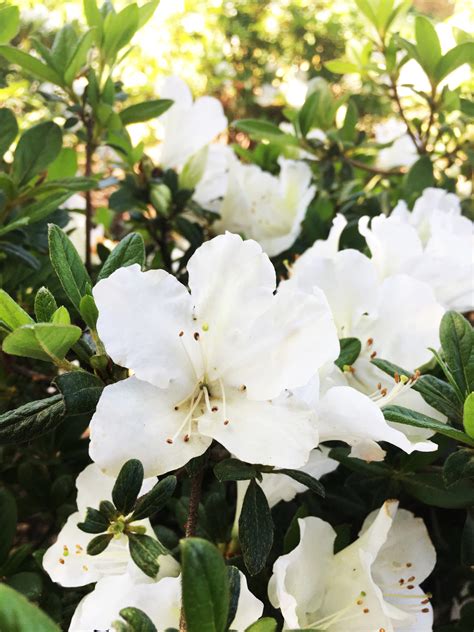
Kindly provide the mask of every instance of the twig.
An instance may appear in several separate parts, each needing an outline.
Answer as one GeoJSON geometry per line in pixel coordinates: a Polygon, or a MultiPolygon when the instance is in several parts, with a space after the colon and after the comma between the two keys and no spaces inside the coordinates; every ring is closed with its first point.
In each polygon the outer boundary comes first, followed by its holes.
{"type": "MultiPolygon", "coordinates": [[[[92,222],[93,208],[91,191],[87,190],[85,193],[86,207],[86,224],[85,228],[86,232],[86,243],[85,262],[86,268],[90,273],[91,269],[91,242],[92,222]]],[[[93,136],[93,128],[94,126],[93,119],[89,116],[84,115],[83,119],[86,129],[86,153],[85,176],[89,178],[92,174],[92,160],[94,151],[93,136]]]]}

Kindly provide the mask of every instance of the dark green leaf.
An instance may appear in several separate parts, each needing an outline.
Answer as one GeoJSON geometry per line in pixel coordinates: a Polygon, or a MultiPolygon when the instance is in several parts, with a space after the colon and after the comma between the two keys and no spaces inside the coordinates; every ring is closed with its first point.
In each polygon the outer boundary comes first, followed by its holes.
{"type": "Polygon", "coordinates": [[[474,566],[474,508],[472,507],[468,509],[461,540],[461,560],[464,565],[470,567],[474,566]]]}
{"type": "Polygon", "coordinates": [[[339,357],[335,360],[335,364],[343,371],[345,366],[350,366],[356,361],[359,356],[361,349],[361,343],[359,339],[355,338],[344,338],[340,340],[340,352],[339,357]]]}
{"type": "Polygon", "coordinates": [[[433,473],[418,473],[408,474],[400,478],[406,491],[419,501],[428,505],[447,509],[469,507],[474,505],[474,486],[469,480],[463,480],[447,488],[443,480],[442,474],[437,472],[433,473]]]}
{"type": "Polygon", "coordinates": [[[88,507],[87,510],[85,520],[77,525],[79,529],[86,533],[96,534],[105,532],[109,526],[109,522],[107,518],[98,510],[94,508],[88,507]]]}
{"type": "Polygon", "coordinates": [[[116,270],[122,267],[126,267],[133,264],[137,264],[143,267],[145,260],[145,247],[143,239],[141,235],[137,233],[130,233],[117,245],[108,257],[99,273],[98,280],[106,279],[116,270]]]}
{"type": "Polygon", "coordinates": [[[229,588],[229,606],[227,622],[227,628],[231,629],[231,625],[235,617],[237,612],[240,594],[240,578],[239,569],[234,566],[227,566],[227,572],[229,588]]]}
{"type": "Polygon", "coordinates": [[[419,196],[425,188],[434,186],[433,166],[429,157],[425,155],[418,159],[410,168],[408,172],[403,179],[403,188],[405,195],[409,196],[410,198],[419,196]]]}
{"type": "Polygon", "coordinates": [[[35,176],[46,169],[49,164],[54,160],[61,150],[62,142],[62,135],[60,127],[53,122],[47,121],[36,125],[22,134],[15,150],[12,175],[19,186],[26,184],[35,176]]]}
{"type": "Polygon", "coordinates": [[[81,69],[85,64],[95,36],[94,30],[90,30],[83,35],[77,45],[64,73],[64,79],[67,85],[71,85],[81,69]]]}
{"type": "Polygon", "coordinates": [[[17,521],[17,510],[15,498],[6,488],[0,488],[0,564],[5,561],[12,545],[15,537],[17,521]]]}
{"type": "Polygon", "coordinates": [[[15,139],[18,133],[18,125],[15,117],[13,113],[10,109],[2,107],[0,110],[0,158],[3,156],[15,139]]]}
{"type": "Polygon", "coordinates": [[[52,293],[47,288],[43,286],[38,291],[35,296],[34,307],[36,317],[39,322],[49,322],[58,307],[55,299],[52,293]]]}
{"type": "Polygon", "coordinates": [[[101,554],[108,546],[113,538],[113,534],[100,534],[92,539],[88,544],[87,549],[87,554],[93,556],[101,554]]]}
{"type": "Polygon", "coordinates": [[[257,139],[266,140],[279,144],[288,145],[299,145],[298,141],[296,137],[283,132],[274,124],[266,121],[262,121],[254,119],[241,119],[233,123],[233,126],[246,133],[253,138],[257,139]]]}
{"type": "Polygon", "coordinates": [[[125,515],[131,512],[133,508],[143,483],[144,471],[141,462],[135,459],[131,459],[122,466],[112,491],[112,499],[117,509],[125,515]]]}
{"type": "Polygon", "coordinates": [[[434,419],[421,413],[402,407],[393,405],[389,405],[382,409],[385,418],[389,421],[426,429],[449,437],[457,441],[474,446],[474,441],[465,433],[449,425],[434,419]]]}
{"type": "Polygon", "coordinates": [[[99,510],[102,515],[110,522],[114,521],[114,519],[119,515],[113,503],[107,500],[102,500],[99,505],[99,510]]]}
{"type": "Polygon", "coordinates": [[[41,576],[37,573],[25,571],[14,574],[7,578],[6,583],[12,588],[19,592],[30,600],[37,601],[41,596],[43,589],[43,581],[41,576]]]}
{"type": "Polygon", "coordinates": [[[80,257],[69,238],[58,226],[51,224],[49,227],[49,246],[51,263],[58,277],[65,292],[78,311],[80,310],[80,302],[82,297],[89,293],[89,289],[92,285],[91,280],[80,257]]]}
{"type": "Polygon", "coordinates": [[[167,476],[167,477],[158,482],[148,493],[140,498],[139,499],[135,507],[132,517],[133,520],[141,520],[149,517],[163,508],[173,493],[177,484],[177,480],[175,476],[167,476]]]}
{"type": "Polygon", "coordinates": [[[256,478],[258,475],[257,469],[252,465],[238,460],[234,458],[230,458],[218,463],[214,468],[214,473],[217,479],[221,482],[243,480],[248,480],[256,478]]]}
{"type": "Polygon", "coordinates": [[[320,103],[319,102],[319,94],[316,92],[312,92],[306,99],[299,113],[299,124],[302,135],[306,137],[307,133],[313,128],[317,117],[320,103]]]}
{"type": "Polygon", "coordinates": [[[239,520],[239,538],[242,552],[245,564],[250,574],[254,575],[262,570],[265,564],[273,543],[273,523],[269,506],[265,495],[263,491],[256,481],[252,480],[250,483],[244,498],[241,514],[239,520]]]}
{"type": "Polygon", "coordinates": [[[4,45],[0,46],[0,54],[8,61],[19,66],[24,70],[38,79],[42,81],[51,82],[57,85],[62,85],[62,80],[58,73],[51,67],[42,62],[37,58],[30,55],[17,48],[4,45]]]}
{"type": "Polygon", "coordinates": [[[440,338],[445,360],[457,385],[462,393],[466,396],[474,389],[474,333],[470,324],[462,315],[452,311],[449,311],[443,316],[440,327],[440,338]]]}
{"type": "Polygon", "coordinates": [[[271,474],[283,474],[306,486],[310,490],[323,497],[325,496],[325,492],[323,486],[319,481],[309,474],[301,470],[289,469],[275,469],[271,474]]]}
{"type": "Polygon", "coordinates": [[[172,106],[174,102],[169,99],[157,99],[129,106],[120,112],[120,117],[123,125],[127,125],[140,122],[144,122],[160,116],[172,106]]]}
{"type": "Polygon", "coordinates": [[[119,615],[127,622],[123,625],[120,621],[113,624],[113,628],[121,632],[157,632],[157,630],[151,619],[142,610],[132,607],[121,609],[119,615]]]}
{"type": "Polygon", "coordinates": [[[37,607],[32,604],[23,596],[5,584],[0,584],[0,630],[7,632],[60,632],[60,628],[43,612],[37,607]]]}
{"type": "Polygon", "coordinates": [[[55,429],[64,419],[65,410],[64,401],[61,395],[56,395],[41,400],[28,403],[18,408],[0,415],[0,444],[14,444],[32,440],[55,429]]]}
{"type": "Polygon", "coordinates": [[[229,591],[227,571],[224,561],[218,550],[211,543],[199,538],[188,538],[181,541],[183,604],[188,632],[225,632],[229,608],[229,591]]]}
{"type": "Polygon", "coordinates": [[[463,448],[450,454],[446,460],[443,469],[443,478],[447,488],[464,478],[474,478],[474,453],[473,449],[463,448]]]}
{"type": "Polygon", "coordinates": [[[357,107],[353,99],[349,99],[343,125],[339,133],[342,140],[352,142],[355,140],[357,131],[356,128],[359,116],[357,107]]]}
{"type": "Polygon", "coordinates": [[[75,371],[61,374],[55,378],[55,383],[63,395],[66,413],[69,415],[89,414],[94,412],[104,386],[102,382],[96,376],[84,371],[75,371]]]}
{"type": "Polygon", "coordinates": [[[149,536],[141,534],[128,533],[130,555],[135,563],[148,577],[155,578],[159,570],[159,564],[158,560],[160,556],[168,552],[159,541],[149,536]]]}

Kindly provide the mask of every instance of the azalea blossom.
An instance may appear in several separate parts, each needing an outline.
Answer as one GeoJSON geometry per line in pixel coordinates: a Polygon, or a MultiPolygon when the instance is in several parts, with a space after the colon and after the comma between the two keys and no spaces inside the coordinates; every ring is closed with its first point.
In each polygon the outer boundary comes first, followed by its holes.
{"type": "Polygon", "coordinates": [[[194,101],[190,90],[186,83],[175,75],[167,78],[162,84],[160,95],[161,99],[170,99],[174,101],[173,105],[158,119],[159,133],[162,142],[159,148],[159,163],[164,168],[181,168],[189,158],[199,151],[227,128],[227,119],[224,114],[222,104],[215,98],[207,96],[200,97],[194,101]]]}
{"type": "Polygon", "coordinates": [[[138,265],[121,268],[95,286],[94,295],[99,311],[97,327],[101,339],[114,362],[133,371],[133,375],[104,389],[91,423],[91,456],[106,472],[115,473],[127,458],[140,458],[148,476],[176,469],[207,450],[214,438],[242,461],[293,468],[304,465],[318,440],[310,409],[290,396],[285,396],[285,390],[302,386],[327,362],[338,357],[339,347],[336,331],[327,302],[321,291],[309,294],[295,287],[285,286],[276,291],[275,271],[268,257],[256,242],[228,233],[203,244],[188,262],[189,290],[164,270],[141,271],[138,265]]]}
{"type": "Polygon", "coordinates": [[[389,500],[377,511],[372,512],[365,521],[356,541],[334,555],[334,542],[336,533],[330,524],[316,517],[299,518],[300,541],[295,549],[275,562],[269,586],[269,596],[273,605],[281,610],[285,623],[284,629],[311,628],[329,632],[356,632],[381,631],[428,632],[432,630],[433,614],[429,595],[419,586],[433,570],[436,560],[436,554],[423,521],[408,511],[398,508],[398,501],[389,500]]]}
{"type": "Polygon", "coordinates": [[[359,222],[359,230],[366,240],[379,274],[382,278],[400,272],[405,273],[429,284],[433,289],[439,301],[448,309],[463,311],[474,309],[474,262],[472,256],[474,241],[473,223],[467,218],[461,215],[461,208],[458,196],[440,189],[427,188],[416,202],[411,213],[403,200],[399,202],[389,217],[382,215],[372,218],[369,229],[369,217],[363,217],[359,222]]]}
{"type": "Polygon", "coordinates": [[[229,168],[227,189],[218,210],[222,218],[215,225],[217,232],[230,231],[240,233],[259,242],[269,256],[274,256],[289,248],[297,237],[308,207],[315,194],[315,186],[311,184],[311,170],[305,162],[279,158],[280,172],[278,177],[264,171],[256,165],[244,164],[233,160],[229,168]]]}
{"type": "MultiPolygon", "coordinates": [[[[76,609],[69,628],[69,632],[89,632],[93,630],[109,630],[114,622],[120,619],[119,613],[121,609],[128,607],[138,608],[148,615],[157,628],[157,632],[164,632],[168,629],[177,629],[179,625],[181,606],[181,577],[165,577],[155,581],[138,581],[127,574],[124,575],[104,578],[98,582],[94,590],[81,600],[76,609]]],[[[263,605],[249,590],[245,576],[239,570],[240,582],[239,599],[236,614],[230,628],[238,632],[242,632],[262,615],[263,605]]]]}
{"type": "Polygon", "coordinates": [[[405,124],[393,118],[374,126],[375,141],[380,144],[386,144],[391,143],[390,146],[380,149],[377,154],[376,163],[377,167],[388,170],[398,167],[409,167],[418,159],[418,155],[416,147],[412,139],[406,131],[405,124]]]}
{"type": "MultiPolygon", "coordinates": [[[[97,508],[102,500],[111,500],[115,478],[105,475],[96,464],[89,464],[76,480],[77,494],[77,511],[69,516],[56,541],[46,552],[43,558],[43,566],[53,581],[67,587],[82,586],[112,575],[121,575],[128,571],[131,575],[144,580],[147,576],[132,562],[128,549],[128,538],[123,534],[116,536],[102,553],[92,556],[87,554],[87,545],[94,536],[79,529],[78,523],[85,521],[87,507],[97,508]]],[[[169,555],[159,557],[160,569],[157,577],[176,575],[179,571],[179,564],[169,555]]],[[[155,539],[156,537],[148,519],[134,522],[145,528],[145,534],[155,539]]],[[[143,482],[141,494],[147,493],[154,485],[157,479],[148,479],[143,482]]]]}
{"type": "Polygon", "coordinates": [[[343,220],[339,218],[327,243],[317,243],[298,259],[292,269],[289,284],[311,293],[316,288],[324,292],[332,311],[340,338],[357,338],[361,343],[361,351],[357,359],[343,371],[333,364],[320,371],[321,380],[312,380],[305,388],[295,391],[295,395],[303,400],[317,412],[320,441],[341,439],[353,447],[352,455],[369,460],[380,460],[385,453],[378,445],[378,441],[387,441],[408,452],[415,450],[435,450],[437,445],[425,440],[431,435],[427,431],[409,426],[399,426],[386,422],[380,409],[387,404],[395,402],[437,418],[440,414],[422,400],[419,394],[411,389],[414,380],[400,375],[395,381],[371,363],[375,356],[388,360],[412,372],[431,358],[429,347],[437,347],[439,324],[444,311],[428,285],[406,275],[394,275],[380,282],[374,263],[366,256],[355,250],[335,251],[335,242],[343,227],[343,220]]]}

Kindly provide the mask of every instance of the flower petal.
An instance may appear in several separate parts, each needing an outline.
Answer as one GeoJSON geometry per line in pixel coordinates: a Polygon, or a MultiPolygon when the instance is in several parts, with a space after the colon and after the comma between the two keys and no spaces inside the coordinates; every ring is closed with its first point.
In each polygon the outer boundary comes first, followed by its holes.
{"type": "Polygon", "coordinates": [[[283,390],[303,386],[317,373],[318,369],[326,363],[335,360],[339,354],[339,343],[336,330],[328,304],[322,292],[316,289],[311,295],[301,291],[288,284],[282,284],[267,311],[258,318],[248,333],[243,333],[240,342],[229,361],[230,365],[223,375],[224,381],[236,386],[244,384],[249,398],[261,400],[277,397],[283,390]]]}
{"type": "Polygon", "coordinates": [[[180,434],[171,445],[166,441],[178,431],[187,412],[186,406],[175,411],[175,405],[182,397],[182,389],[158,389],[146,382],[142,382],[134,376],[125,380],[106,387],[103,392],[90,425],[91,433],[90,456],[107,473],[116,475],[125,461],[132,458],[137,458],[142,462],[146,476],[158,475],[181,467],[191,459],[203,453],[211,443],[211,439],[192,433],[188,442],[183,441],[184,432],[180,434]]]}
{"type": "MultiPolygon", "coordinates": [[[[164,388],[173,380],[179,380],[190,386],[195,383],[195,374],[190,360],[179,335],[181,331],[188,332],[192,330],[192,301],[185,287],[171,275],[162,270],[152,270],[142,273],[138,264],[118,269],[109,277],[99,282],[94,289],[94,296],[99,310],[98,333],[106,348],[115,363],[133,370],[139,379],[148,381],[156,386],[164,388]]],[[[194,360],[198,366],[199,360],[197,355],[194,360]]]]}
{"type": "Polygon", "coordinates": [[[305,406],[295,403],[292,398],[281,404],[248,400],[244,394],[229,390],[227,395],[225,420],[220,411],[215,413],[205,412],[198,420],[198,430],[204,435],[218,441],[239,459],[252,463],[261,463],[280,467],[295,468],[303,466],[308,459],[311,449],[317,445],[317,437],[311,411],[305,406]]]}
{"type": "Polygon", "coordinates": [[[240,582],[240,590],[237,611],[235,617],[229,627],[237,632],[243,632],[253,623],[259,619],[263,612],[263,603],[250,592],[245,575],[239,570],[240,582]]]}

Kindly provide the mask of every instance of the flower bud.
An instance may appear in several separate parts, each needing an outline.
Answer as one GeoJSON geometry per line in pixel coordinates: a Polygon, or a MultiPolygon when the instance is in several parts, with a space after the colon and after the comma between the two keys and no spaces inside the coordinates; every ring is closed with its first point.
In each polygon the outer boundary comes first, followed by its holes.
{"type": "Polygon", "coordinates": [[[164,184],[153,184],[150,189],[150,201],[153,206],[158,214],[166,216],[169,214],[170,204],[171,206],[172,195],[171,190],[164,184]]]}

